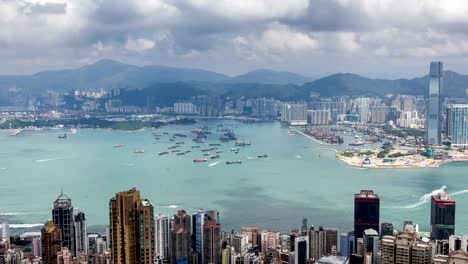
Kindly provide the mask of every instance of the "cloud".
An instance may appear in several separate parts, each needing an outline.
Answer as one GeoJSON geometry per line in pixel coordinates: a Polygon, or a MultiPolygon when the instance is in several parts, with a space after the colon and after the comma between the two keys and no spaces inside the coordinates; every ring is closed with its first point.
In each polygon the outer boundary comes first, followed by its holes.
{"type": "Polygon", "coordinates": [[[155,42],[151,40],[147,39],[141,38],[136,39],[128,38],[126,45],[126,49],[130,51],[140,52],[139,53],[155,48],[155,42]]]}

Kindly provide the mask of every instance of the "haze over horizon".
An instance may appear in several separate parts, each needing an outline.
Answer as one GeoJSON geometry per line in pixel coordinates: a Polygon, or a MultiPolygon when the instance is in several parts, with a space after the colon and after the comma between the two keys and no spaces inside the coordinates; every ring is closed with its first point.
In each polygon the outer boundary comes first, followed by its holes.
{"type": "Polygon", "coordinates": [[[9,0],[0,2],[2,29],[0,35],[1,74],[29,74],[51,69],[76,68],[105,58],[138,65],[162,65],[206,69],[233,76],[261,68],[293,72],[313,77],[342,72],[350,72],[372,77],[405,78],[427,75],[429,61],[442,60],[447,68],[463,74],[468,57],[468,35],[465,29],[468,25],[468,2],[459,0],[439,1],[434,0],[384,1],[356,0],[293,0],[289,1],[271,0],[240,0],[236,2],[222,0],[215,2],[204,0],[176,1],[164,0],[130,2],[126,1],[58,0],[9,0]]]}

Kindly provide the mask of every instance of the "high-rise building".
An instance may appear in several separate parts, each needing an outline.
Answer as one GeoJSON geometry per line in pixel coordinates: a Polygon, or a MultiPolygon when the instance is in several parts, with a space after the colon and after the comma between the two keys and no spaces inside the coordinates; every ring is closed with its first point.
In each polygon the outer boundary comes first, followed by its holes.
{"type": "Polygon", "coordinates": [[[8,248],[11,246],[10,243],[10,239],[9,224],[5,222],[5,223],[2,224],[2,236],[0,242],[1,242],[7,245],[7,249],[8,248]]]}
{"type": "Polygon", "coordinates": [[[109,204],[110,212],[110,229],[112,256],[112,262],[115,264],[149,264],[154,262],[154,214],[152,204],[147,200],[141,199],[139,191],[134,188],[132,190],[117,193],[115,197],[111,199],[109,204]]]}
{"type": "Polygon", "coordinates": [[[364,255],[371,254],[372,261],[371,262],[373,263],[377,263],[378,253],[380,250],[380,241],[379,236],[376,230],[372,229],[366,229],[365,231],[364,229],[363,240],[363,251],[364,255]]]}
{"type": "Polygon", "coordinates": [[[247,239],[247,244],[251,244],[253,248],[254,247],[258,245],[258,225],[253,225],[255,226],[243,226],[242,229],[242,233],[247,239]]]}
{"type": "Polygon", "coordinates": [[[71,264],[72,262],[72,254],[70,250],[66,247],[63,247],[57,254],[57,264],[71,264]]]}
{"type": "Polygon", "coordinates": [[[52,219],[61,231],[62,235],[62,246],[71,249],[75,248],[74,237],[75,239],[74,232],[74,210],[72,205],[72,201],[69,197],[64,194],[62,189],[60,196],[55,200],[53,206],[52,215],[52,219]]]}
{"type": "Polygon", "coordinates": [[[169,220],[166,215],[159,213],[155,218],[155,253],[157,258],[163,260],[170,260],[170,235],[169,220]]]}
{"type": "Polygon", "coordinates": [[[83,254],[87,255],[88,253],[88,243],[87,224],[85,214],[82,212],[78,212],[74,217],[74,245],[73,252],[74,256],[78,256],[80,253],[83,254]]]}
{"type": "Polygon", "coordinates": [[[174,215],[174,227],[171,231],[170,250],[171,248],[171,263],[180,264],[191,263],[192,258],[191,249],[191,217],[187,214],[185,210],[179,210],[177,214],[174,215]]]}
{"type": "Polygon", "coordinates": [[[468,146],[468,104],[456,104],[450,105],[447,109],[447,136],[451,143],[452,147],[466,149],[468,146]]]}
{"type": "Polygon", "coordinates": [[[32,254],[36,257],[42,257],[42,244],[41,237],[39,236],[37,237],[33,237],[31,245],[32,249],[32,254]]]}
{"type": "Polygon", "coordinates": [[[317,230],[314,229],[314,226],[311,226],[308,233],[309,241],[309,256],[312,260],[316,261],[320,259],[321,257],[325,255],[325,246],[326,234],[322,226],[317,230]]]}
{"type": "Polygon", "coordinates": [[[432,196],[431,203],[431,238],[436,240],[449,239],[449,237],[455,233],[455,212],[456,202],[448,196],[448,194],[443,191],[437,194],[432,196]]]}
{"type": "MultiPolygon", "coordinates": [[[[196,253],[198,262],[200,263],[203,257],[202,253],[204,246],[203,230],[203,226],[209,221],[214,220],[218,223],[220,223],[219,218],[219,212],[215,210],[207,211],[200,210],[199,212],[192,215],[192,250],[196,253]]],[[[194,258],[194,262],[196,261],[194,258]]]]}
{"type": "Polygon", "coordinates": [[[325,252],[323,252],[327,255],[337,255],[338,239],[338,231],[337,229],[329,228],[324,228],[325,238],[325,249],[324,247],[325,252]]]}
{"type": "Polygon", "coordinates": [[[203,244],[202,259],[201,264],[221,264],[221,225],[215,220],[208,220],[203,226],[203,244]]]}
{"type": "Polygon", "coordinates": [[[442,119],[443,118],[442,107],[443,100],[442,99],[441,94],[443,83],[443,66],[442,62],[432,62],[430,65],[430,77],[429,86],[428,101],[426,109],[427,112],[426,117],[426,144],[431,145],[440,145],[441,141],[442,119]]]}
{"type": "Polygon", "coordinates": [[[281,109],[281,121],[287,123],[291,125],[303,125],[307,124],[307,104],[305,103],[283,103],[281,109]]]}
{"type": "Polygon", "coordinates": [[[449,245],[450,251],[453,251],[462,250],[466,252],[468,252],[468,236],[461,236],[451,235],[449,239],[449,245]]]}
{"type": "Polygon", "coordinates": [[[61,239],[62,233],[59,228],[54,222],[55,221],[49,220],[41,230],[42,250],[42,259],[44,263],[49,264],[57,264],[57,252],[61,251],[62,245],[62,241],[61,239]]]}
{"type": "Polygon", "coordinates": [[[362,238],[364,230],[369,229],[373,229],[379,232],[380,201],[379,196],[371,190],[361,190],[361,193],[355,194],[354,205],[354,232],[355,238],[362,238]]]}
{"type": "Polygon", "coordinates": [[[387,236],[393,236],[394,228],[392,223],[381,223],[381,230],[380,237],[387,236]]]}
{"type": "Polygon", "coordinates": [[[382,237],[381,246],[381,251],[380,264],[432,264],[432,246],[428,238],[420,239],[417,232],[404,231],[406,232],[398,232],[396,236],[386,236],[382,237]]]}
{"type": "Polygon", "coordinates": [[[347,257],[349,257],[349,235],[345,233],[340,235],[340,256],[347,257]]]}
{"type": "Polygon", "coordinates": [[[280,235],[282,235],[278,232],[272,232],[264,230],[264,231],[261,232],[261,247],[262,253],[266,253],[269,249],[275,249],[279,246],[280,240],[280,235]]]}
{"type": "Polygon", "coordinates": [[[295,248],[294,257],[295,257],[294,262],[296,264],[306,264],[309,258],[309,238],[306,236],[299,236],[301,237],[296,237],[294,241],[295,246],[293,247],[295,248]]]}

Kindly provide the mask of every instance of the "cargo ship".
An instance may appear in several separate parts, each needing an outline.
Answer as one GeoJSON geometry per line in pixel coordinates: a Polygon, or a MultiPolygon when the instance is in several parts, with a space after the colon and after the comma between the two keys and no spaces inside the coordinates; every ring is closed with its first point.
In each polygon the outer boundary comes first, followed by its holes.
{"type": "Polygon", "coordinates": [[[144,150],[135,150],[134,153],[136,154],[140,154],[145,153],[144,150]]]}
{"type": "Polygon", "coordinates": [[[266,158],[269,156],[266,154],[261,154],[263,155],[259,155],[256,157],[261,158],[266,158]]]}
{"type": "Polygon", "coordinates": [[[216,159],[220,157],[220,155],[214,155],[210,157],[212,159],[216,159]]]}
{"type": "Polygon", "coordinates": [[[243,162],[241,160],[238,160],[234,161],[226,161],[227,166],[228,165],[235,164],[240,164],[243,162]]]}
{"type": "Polygon", "coordinates": [[[198,158],[193,160],[195,161],[193,162],[198,162],[196,163],[201,162],[205,162],[209,159],[205,158],[198,158]]]}
{"type": "Polygon", "coordinates": [[[125,144],[117,144],[112,147],[117,148],[118,148],[126,146],[125,144]]]}
{"type": "Polygon", "coordinates": [[[159,152],[158,155],[161,155],[159,156],[169,154],[169,152],[165,151],[163,152],[159,152]]]}

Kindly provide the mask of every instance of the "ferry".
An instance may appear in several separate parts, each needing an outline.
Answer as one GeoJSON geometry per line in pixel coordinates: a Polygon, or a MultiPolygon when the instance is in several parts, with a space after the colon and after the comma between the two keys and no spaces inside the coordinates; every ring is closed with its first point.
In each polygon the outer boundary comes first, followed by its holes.
{"type": "Polygon", "coordinates": [[[220,157],[220,155],[215,155],[211,156],[211,159],[216,159],[220,157]]]}
{"type": "Polygon", "coordinates": [[[205,162],[209,159],[205,158],[198,158],[193,160],[195,161],[193,162],[198,162],[196,163],[201,162],[205,162]]]}
{"type": "Polygon", "coordinates": [[[112,147],[116,148],[124,147],[127,145],[123,144],[117,144],[112,147]]]}
{"type": "Polygon", "coordinates": [[[234,161],[226,161],[227,166],[228,165],[233,164],[240,164],[243,162],[241,160],[238,160],[234,161]]]}
{"type": "Polygon", "coordinates": [[[137,154],[141,154],[146,152],[143,150],[135,150],[134,153],[137,154]]]}
{"type": "Polygon", "coordinates": [[[259,155],[256,157],[261,158],[266,158],[269,156],[266,154],[261,154],[263,155],[259,155]]]}
{"type": "Polygon", "coordinates": [[[165,151],[163,152],[159,152],[158,155],[161,155],[159,156],[169,154],[169,152],[165,151]]]}

